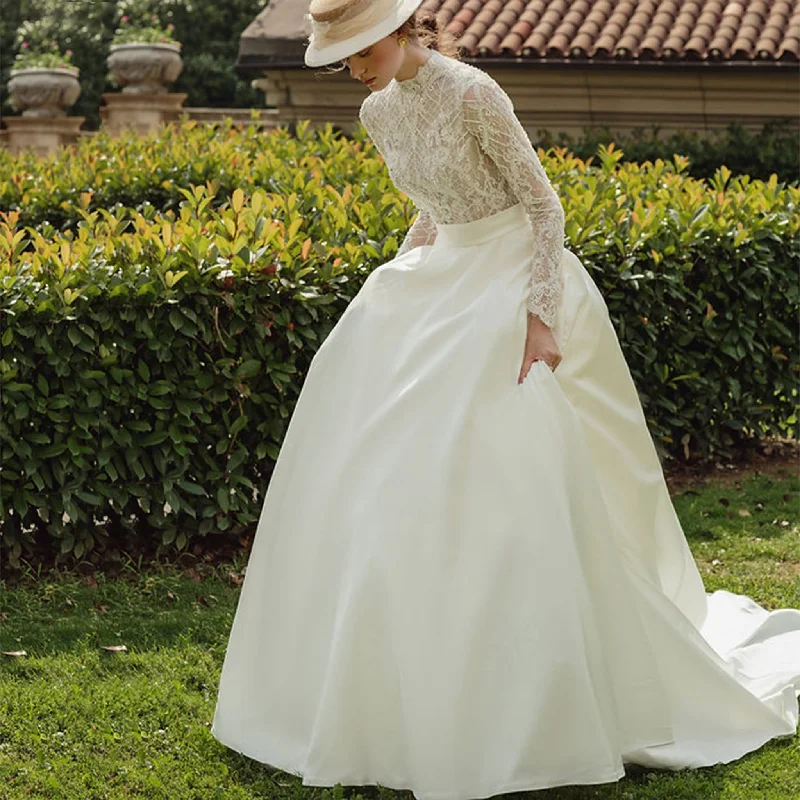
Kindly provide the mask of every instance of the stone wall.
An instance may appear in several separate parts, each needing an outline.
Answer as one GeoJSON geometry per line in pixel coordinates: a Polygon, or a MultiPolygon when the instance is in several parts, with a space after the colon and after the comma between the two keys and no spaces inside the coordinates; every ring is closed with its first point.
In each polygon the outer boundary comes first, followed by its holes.
{"type": "MultiPolygon", "coordinates": [[[[765,121],[779,117],[795,118],[800,123],[800,83],[795,72],[760,71],[748,65],[747,69],[707,69],[700,65],[695,69],[602,68],[580,69],[575,67],[538,69],[482,66],[511,96],[518,117],[532,139],[540,129],[577,135],[587,126],[608,127],[616,133],[629,133],[633,128],[661,125],[666,134],[677,131],[713,132],[737,121],[750,131],[760,130],[765,121]]],[[[253,83],[265,92],[267,104],[275,108],[280,122],[307,119],[320,123],[330,121],[348,128],[355,124],[360,103],[368,91],[346,72],[324,75],[324,70],[274,69],[253,83]]]]}

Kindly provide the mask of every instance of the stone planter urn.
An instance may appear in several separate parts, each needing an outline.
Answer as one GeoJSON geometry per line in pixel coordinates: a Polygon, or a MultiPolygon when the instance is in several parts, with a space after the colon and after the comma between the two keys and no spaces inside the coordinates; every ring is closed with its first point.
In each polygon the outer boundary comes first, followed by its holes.
{"type": "Polygon", "coordinates": [[[49,118],[66,116],[66,110],[76,102],[82,92],[78,78],[79,68],[70,68],[29,67],[19,70],[11,70],[7,86],[11,104],[22,112],[21,117],[49,118]]]}
{"type": "Polygon", "coordinates": [[[177,42],[167,43],[131,43],[111,45],[107,63],[108,68],[122,89],[123,94],[143,94],[164,93],[168,91],[166,85],[174,82],[183,70],[183,64],[180,54],[181,43],[177,42]]]}

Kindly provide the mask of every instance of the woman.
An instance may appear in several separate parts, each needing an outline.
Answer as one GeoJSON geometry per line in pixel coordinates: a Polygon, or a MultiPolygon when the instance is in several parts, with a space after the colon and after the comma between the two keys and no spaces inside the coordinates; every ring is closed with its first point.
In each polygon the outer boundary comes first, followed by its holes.
{"type": "Polygon", "coordinates": [[[302,776],[304,785],[378,785],[411,790],[420,800],[459,800],[567,784],[597,784],[621,779],[625,762],[667,768],[698,767],[732,760],[796,729],[800,688],[800,610],[767,612],[747,597],[719,591],[707,596],[672,505],[636,391],[600,292],[578,259],[563,246],[563,210],[505,92],[485,73],[445,54],[450,46],[431,20],[421,26],[414,14],[421,0],[312,0],[307,66],[342,62],[371,89],[359,113],[396,183],[421,209],[395,257],[374,270],[316,354],[303,386],[267,491],[227,649],[212,732],[222,743],[254,759],[302,776]]]}

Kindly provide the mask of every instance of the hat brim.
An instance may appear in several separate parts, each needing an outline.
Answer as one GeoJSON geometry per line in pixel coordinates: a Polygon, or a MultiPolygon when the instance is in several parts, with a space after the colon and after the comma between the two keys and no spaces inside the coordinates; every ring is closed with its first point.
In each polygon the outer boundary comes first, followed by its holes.
{"type": "Polygon", "coordinates": [[[423,0],[400,0],[398,5],[389,16],[376,25],[357,35],[321,48],[316,48],[313,44],[309,44],[304,54],[304,63],[310,67],[318,67],[337,62],[357,52],[387,36],[398,28],[408,19],[421,4],[423,0]]]}

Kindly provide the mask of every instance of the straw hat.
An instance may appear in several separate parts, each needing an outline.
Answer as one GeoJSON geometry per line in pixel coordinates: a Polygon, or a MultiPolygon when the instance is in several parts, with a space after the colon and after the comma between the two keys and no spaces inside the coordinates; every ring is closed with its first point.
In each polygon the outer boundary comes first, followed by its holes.
{"type": "Polygon", "coordinates": [[[310,67],[321,66],[344,59],[387,36],[401,26],[416,10],[423,0],[311,0],[309,11],[304,17],[311,24],[311,34],[304,58],[305,64],[310,67]]]}

